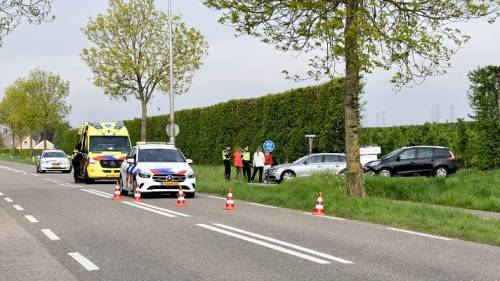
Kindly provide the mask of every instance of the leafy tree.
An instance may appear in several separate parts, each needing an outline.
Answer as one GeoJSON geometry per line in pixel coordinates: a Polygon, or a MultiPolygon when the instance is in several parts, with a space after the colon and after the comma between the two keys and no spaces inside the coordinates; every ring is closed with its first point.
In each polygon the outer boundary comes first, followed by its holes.
{"type": "MultiPolygon", "coordinates": [[[[87,38],[96,46],[83,50],[82,56],[94,75],[94,84],[104,89],[105,93],[113,99],[126,100],[133,98],[140,100],[141,104],[141,140],[146,141],[147,119],[147,106],[156,91],[160,89],[166,91],[169,87],[169,57],[167,23],[168,18],[166,14],[156,9],[152,0],[131,0],[126,2],[122,0],[109,0],[108,15],[99,15],[95,20],[91,20],[83,30],[87,38]]],[[[188,28],[178,17],[173,17],[174,76],[175,94],[185,93],[189,89],[193,73],[202,66],[201,58],[206,54],[208,46],[200,32],[193,28],[188,28]]]]}
{"type": "Polygon", "coordinates": [[[2,44],[2,39],[13,31],[23,19],[33,24],[38,24],[54,18],[50,17],[50,13],[52,0],[0,0],[0,47],[2,44]]]}
{"type": "Polygon", "coordinates": [[[359,154],[359,109],[360,79],[362,73],[368,73],[377,68],[385,70],[396,69],[392,81],[398,87],[433,74],[443,73],[451,56],[470,37],[461,35],[460,31],[452,26],[457,22],[488,16],[491,22],[498,16],[499,0],[425,0],[409,0],[405,1],[393,0],[319,0],[313,1],[289,0],[203,0],[206,6],[224,11],[219,21],[234,26],[239,34],[248,34],[262,38],[263,42],[274,44],[279,50],[313,54],[307,75],[314,78],[331,77],[335,74],[341,63],[345,64],[346,88],[344,100],[345,112],[345,138],[347,162],[347,189],[350,194],[361,197],[365,196],[359,154]]]}
{"type": "Polygon", "coordinates": [[[469,72],[468,76],[471,82],[470,90],[468,96],[470,104],[475,114],[471,117],[478,121],[475,129],[477,137],[474,140],[481,142],[475,145],[476,160],[477,164],[480,169],[492,169],[500,166],[500,66],[495,66],[491,65],[469,72]]]}
{"type": "Polygon", "coordinates": [[[17,135],[20,139],[24,135],[25,129],[22,118],[22,113],[20,109],[25,106],[26,102],[26,96],[25,94],[16,83],[8,87],[5,91],[4,96],[0,104],[0,122],[4,123],[10,128],[12,137],[12,149],[16,147],[15,142],[15,138],[17,135]]]}

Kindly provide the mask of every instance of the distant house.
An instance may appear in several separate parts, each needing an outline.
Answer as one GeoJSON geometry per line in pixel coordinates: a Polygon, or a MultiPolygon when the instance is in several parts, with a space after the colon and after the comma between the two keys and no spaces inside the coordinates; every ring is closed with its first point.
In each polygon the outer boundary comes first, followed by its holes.
{"type": "Polygon", "coordinates": [[[55,149],[55,145],[49,141],[47,140],[43,140],[41,141],[37,144],[34,147],[34,149],[55,149]],[[44,146],[44,141],[46,144],[46,148],[44,146]]]}
{"type": "Polygon", "coordinates": [[[35,140],[34,140],[30,137],[25,137],[22,139],[22,143],[17,144],[16,147],[18,149],[29,149],[31,148],[30,143],[30,141],[34,149],[36,145],[37,144],[35,140]]]}
{"type": "MultiPolygon", "coordinates": [[[[0,124],[0,138],[2,138],[2,142],[5,148],[13,148],[12,139],[12,133],[10,129],[6,126],[2,124],[0,124]]],[[[19,140],[18,137],[14,136],[14,147],[15,147],[19,144],[19,140]]]]}

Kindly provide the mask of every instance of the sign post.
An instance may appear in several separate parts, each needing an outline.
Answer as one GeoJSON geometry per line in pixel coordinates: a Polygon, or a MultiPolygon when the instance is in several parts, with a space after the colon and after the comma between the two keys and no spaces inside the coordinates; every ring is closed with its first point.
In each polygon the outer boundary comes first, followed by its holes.
{"type": "Polygon", "coordinates": [[[314,138],[317,136],[314,134],[306,134],[305,137],[308,138],[309,146],[309,154],[312,154],[312,150],[314,142],[314,138]]]}

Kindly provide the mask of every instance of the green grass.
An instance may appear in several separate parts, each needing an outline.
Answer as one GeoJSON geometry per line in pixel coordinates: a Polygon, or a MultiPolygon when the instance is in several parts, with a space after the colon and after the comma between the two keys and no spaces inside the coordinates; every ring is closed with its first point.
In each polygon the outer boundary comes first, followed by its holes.
{"type": "MultiPolygon", "coordinates": [[[[198,183],[197,189],[199,192],[223,195],[227,194],[227,188],[231,186],[237,199],[255,202],[299,210],[312,211],[319,191],[324,191],[325,210],[327,214],[337,216],[405,228],[478,242],[500,246],[500,221],[483,219],[462,211],[446,209],[420,203],[406,202],[380,197],[386,193],[380,192],[363,199],[352,198],[346,195],[344,189],[345,178],[340,176],[321,174],[303,178],[299,178],[277,185],[267,186],[251,185],[241,181],[224,182],[222,167],[206,166],[195,166],[198,183]]],[[[375,184],[379,178],[367,179],[369,186],[369,193],[373,192],[375,184]]],[[[395,178],[381,180],[384,182],[388,180],[403,181],[412,180],[395,178]]],[[[413,180],[424,180],[432,181],[433,179],[414,178],[413,180]]]]}
{"type": "Polygon", "coordinates": [[[10,154],[0,154],[0,160],[13,162],[32,165],[36,164],[33,162],[31,157],[21,156],[13,156],[12,159],[10,154]]]}
{"type": "Polygon", "coordinates": [[[371,196],[400,200],[427,203],[455,207],[488,211],[500,212],[500,170],[485,171],[471,170],[465,170],[446,178],[424,177],[402,177],[396,178],[366,177],[367,192],[371,196]]]}

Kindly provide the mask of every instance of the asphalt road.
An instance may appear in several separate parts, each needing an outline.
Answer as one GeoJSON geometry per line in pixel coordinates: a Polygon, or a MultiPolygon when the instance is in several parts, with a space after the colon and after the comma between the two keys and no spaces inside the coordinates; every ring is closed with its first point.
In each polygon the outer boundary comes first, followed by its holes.
{"type": "Polygon", "coordinates": [[[500,280],[500,248],[443,237],[414,233],[379,225],[328,217],[314,217],[303,212],[248,203],[236,200],[237,211],[223,211],[224,198],[198,194],[195,199],[187,199],[188,207],[175,207],[175,197],[143,198],[143,204],[134,204],[131,197],[122,197],[121,201],[110,200],[114,187],[113,183],[85,184],[74,184],[70,174],[34,174],[34,167],[0,161],[0,218],[5,217],[0,227],[0,262],[0,280],[264,280],[500,280]],[[24,247],[12,247],[16,239],[22,239],[24,247]],[[5,232],[6,227],[21,234],[16,236],[5,232]],[[21,273],[23,262],[29,269],[21,273]]]}

